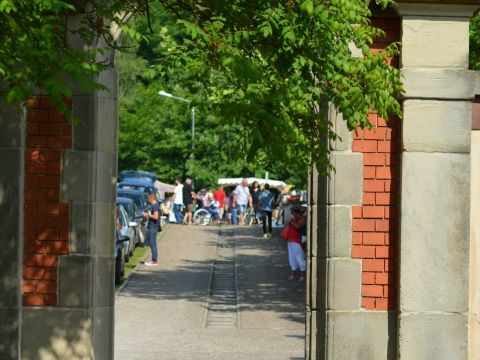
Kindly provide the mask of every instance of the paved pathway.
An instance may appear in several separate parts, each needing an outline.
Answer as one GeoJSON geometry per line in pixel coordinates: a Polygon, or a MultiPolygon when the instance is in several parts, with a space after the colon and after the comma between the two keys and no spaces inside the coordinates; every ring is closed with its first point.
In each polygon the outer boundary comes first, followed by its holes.
{"type": "Polygon", "coordinates": [[[261,237],[260,228],[234,227],[193,227],[169,225],[159,242],[160,265],[154,269],[140,265],[127,284],[116,297],[115,360],[232,360],[241,359],[264,360],[299,360],[304,358],[304,284],[288,281],[286,244],[276,237],[267,241],[261,237]]]}

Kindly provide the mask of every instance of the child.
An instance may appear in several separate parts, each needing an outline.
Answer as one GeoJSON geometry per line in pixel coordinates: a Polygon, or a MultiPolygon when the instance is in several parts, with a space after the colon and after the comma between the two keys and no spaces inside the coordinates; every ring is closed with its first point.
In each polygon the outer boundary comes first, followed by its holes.
{"type": "Polygon", "coordinates": [[[306,264],[305,255],[302,245],[302,230],[306,223],[305,216],[300,208],[294,208],[292,211],[292,217],[290,223],[282,230],[281,235],[284,239],[288,241],[288,255],[291,272],[290,280],[305,281],[306,264]]]}

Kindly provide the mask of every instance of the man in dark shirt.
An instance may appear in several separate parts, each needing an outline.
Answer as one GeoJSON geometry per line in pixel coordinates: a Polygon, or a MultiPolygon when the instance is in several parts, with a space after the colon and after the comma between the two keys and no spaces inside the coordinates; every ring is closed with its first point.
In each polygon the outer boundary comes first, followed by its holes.
{"type": "Polygon", "coordinates": [[[160,220],[159,215],[159,205],[153,192],[148,195],[148,205],[147,209],[144,213],[144,217],[148,220],[148,243],[150,247],[151,251],[151,260],[144,263],[147,266],[157,266],[158,264],[157,236],[159,225],[160,220]]]}
{"type": "Polygon", "coordinates": [[[186,224],[191,225],[192,223],[193,197],[192,194],[193,193],[192,184],[192,179],[188,178],[187,178],[183,187],[183,200],[185,208],[185,214],[183,223],[186,224]]]}

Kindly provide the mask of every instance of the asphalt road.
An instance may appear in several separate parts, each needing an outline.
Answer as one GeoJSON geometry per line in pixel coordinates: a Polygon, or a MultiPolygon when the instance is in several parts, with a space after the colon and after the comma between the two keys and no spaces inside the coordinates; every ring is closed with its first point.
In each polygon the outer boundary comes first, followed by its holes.
{"type": "Polygon", "coordinates": [[[154,268],[140,265],[132,275],[125,287],[116,295],[115,326],[115,359],[120,360],[225,360],[247,359],[258,360],[299,360],[304,358],[304,284],[288,281],[286,243],[277,236],[267,240],[262,238],[259,227],[198,227],[170,225],[159,241],[159,266],[154,268]]]}

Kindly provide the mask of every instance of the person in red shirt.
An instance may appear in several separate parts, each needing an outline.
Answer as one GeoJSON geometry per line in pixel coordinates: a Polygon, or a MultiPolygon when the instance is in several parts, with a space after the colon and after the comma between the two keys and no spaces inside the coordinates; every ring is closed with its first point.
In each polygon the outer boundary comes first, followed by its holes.
{"type": "Polygon", "coordinates": [[[291,280],[305,281],[306,265],[305,253],[302,244],[302,229],[306,223],[306,218],[301,208],[297,207],[291,210],[292,217],[289,224],[281,231],[281,236],[288,241],[288,258],[291,271],[290,281],[291,280]]]}
{"type": "Polygon", "coordinates": [[[219,218],[222,223],[224,221],[224,217],[225,199],[226,196],[223,185],[220,185],[218,189],[215,191],[213,196],[216,201],[218,202],[219,218]]]}

